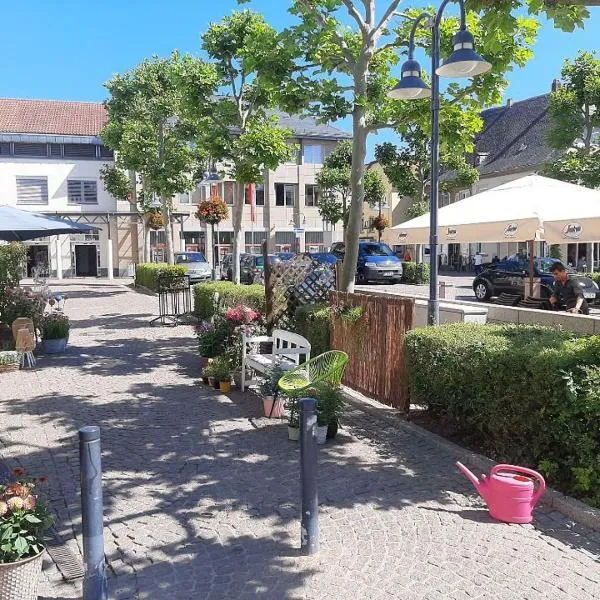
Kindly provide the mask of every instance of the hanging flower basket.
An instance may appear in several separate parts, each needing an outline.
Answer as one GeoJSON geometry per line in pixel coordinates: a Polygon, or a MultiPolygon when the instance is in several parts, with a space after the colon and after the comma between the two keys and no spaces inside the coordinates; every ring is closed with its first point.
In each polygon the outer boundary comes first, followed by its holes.
{"type": "Polygon", "coordinates": [[[151,229],[156,230],[163,228],[163,220],[162,213],[158,210],[152,212],[146,213],[145,218],[146,216],[146,222],[147,226],[151,229]]]}
{"type": "Polygon", "coordinates": [[[387,217],[383,216],[378,216],[373,219],[372,223],[372,227],[378,231],[382,231],[386,228],[389,227],[389,220],[387,217]]]}
{"type": "Polygon", "coordinates": [[[219,196],[213,196],[208,199],[200,202],[197,207],[196,216],[200,222],[215,225],[229,217],[229,211],[227,205],[219,196]]]}

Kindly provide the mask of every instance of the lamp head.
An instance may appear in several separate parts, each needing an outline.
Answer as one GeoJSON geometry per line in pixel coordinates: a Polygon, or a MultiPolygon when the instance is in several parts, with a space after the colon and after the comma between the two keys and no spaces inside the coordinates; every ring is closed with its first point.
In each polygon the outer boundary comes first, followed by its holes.
{"type": "Polygon", "coordinates": [[[421,68],[419,62],[410,58],[402,64],[401,73],[401,77],[395,87],[388,94],[389,98],[396,99],[409,100],[427,98],[431,96],[431,90],[421,78],[421,68]]]}
{"type": "Polygon", "coordinates": [[[472,77],[486,72],[490,70],[492,65],[474,51],[474,39],[471,33],[465,29],[461,29],[452,38],[453,52],[435,72],[440,76],[458,78],[472,77]]]}

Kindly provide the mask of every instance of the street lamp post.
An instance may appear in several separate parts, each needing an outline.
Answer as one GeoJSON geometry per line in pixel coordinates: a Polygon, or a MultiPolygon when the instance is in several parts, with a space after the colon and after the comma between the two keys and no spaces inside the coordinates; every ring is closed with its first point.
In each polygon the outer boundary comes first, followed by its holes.
{"type": "Polygon", "coordinates": [[[492,66],[474,51],[474,38],[466,28],[466,14],[464,0],[444,0],[433,18],[429,13],[423,13],[415,19],[410,36],[408,57],[401,69],[401,79],[389,94],[393,99],[411,100],[431,97],[431,122],[432,126],[430,182],[430,287],[428,307],[428,325],[439,326],[438,267],[438,203],[439,181],[439,112],[440,108],[439,89],[439,76],[460,78],[473,77],[488,71],[492,66]],[[414,57],[414,38],[418,25],[425,19],[432,30],[432,83],[430,89],[421,78],[421,67],[414,57]],[[443,12],[450,1],[458,1],[460,8],[460,28],[453,38],[453,53],[440,65],[440,24],[443,12]]]}
{"type": "MultiPolygon", "coordinates": [[[[216,249],[215,246],[214,241],[215,226],[211,225],[211,245],[213,253],[213,259],[212,280],[215,281],[219,279],[220,266],[219,243],[219,228],[217,222],[216,227],[216,249]]],[[[209,196],[210,196],[212,189],[212,185],[223,182],[214,164],[214,162],[210,170],[203,173],[204,176],[199,185],[207,187],[209,196]]]]}

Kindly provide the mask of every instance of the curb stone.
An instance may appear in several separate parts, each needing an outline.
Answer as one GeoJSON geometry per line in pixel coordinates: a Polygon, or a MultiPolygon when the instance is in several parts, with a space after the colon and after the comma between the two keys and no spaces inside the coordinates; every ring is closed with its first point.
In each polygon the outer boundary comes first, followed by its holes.
{"type": "MultiPolygon", "coordinates": [[[[422,437],[445,451],[455,459],[476,470],[487,472],[490,468],[498,463],[483,455],[469,451],[460,446],[441,437],[415,424],[405,420],[403,413],[397,409],[380,403],[344,386],[343,391],[348,402],[360,410],[377,418],[385,420],[396,426],[422,437]]],[[[560,512],[574,521],[600,532],[600,510],[590,506],[551,488],[546,488],[541,504],[560,512]]]]}

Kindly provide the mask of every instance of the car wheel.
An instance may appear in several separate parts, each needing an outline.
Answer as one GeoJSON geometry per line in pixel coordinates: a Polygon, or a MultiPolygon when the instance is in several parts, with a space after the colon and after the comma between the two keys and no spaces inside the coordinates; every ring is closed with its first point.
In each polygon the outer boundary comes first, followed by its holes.
{"type": "Polygon", "coordinates": [[[476,298],[480,301],[484,301],[488,300],[491,296],[491,288],[488,282],[480,280],[474,284],[473,288],[476,298]]]}
{"type": "Polygon", "coordinates": [[[368,282],[363,271],[358,271],[357,274],[357,283],[361,285],[366,285],[368,282]]]}

